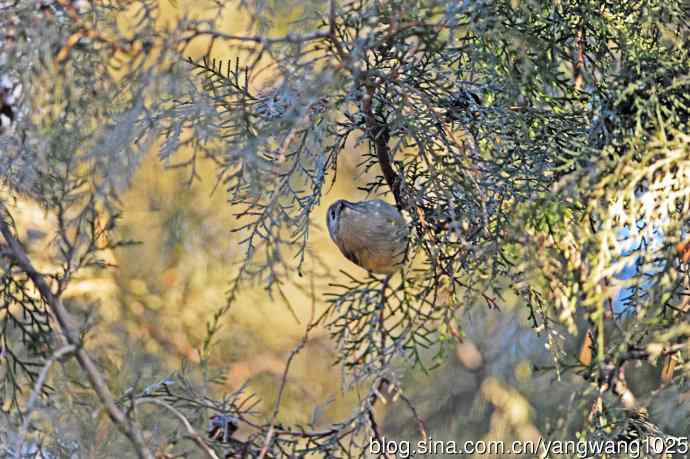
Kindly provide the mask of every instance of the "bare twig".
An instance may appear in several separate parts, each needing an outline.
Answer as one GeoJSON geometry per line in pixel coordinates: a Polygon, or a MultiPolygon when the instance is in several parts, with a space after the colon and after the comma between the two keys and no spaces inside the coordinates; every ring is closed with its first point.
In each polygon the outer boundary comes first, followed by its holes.
{"type": "Polygon", "coordinates": [[[30,422],[31,414],[37,401],[40,396],[44,383],[54,362],[75,351],[76,347],[72,345],[68,345],[56,351],[46,362],[42,368],[32,390],[24,415],[24,419],[20,428],[16,443],[15,451],[19,454],[22,449],[24,438],[28,430],[30,422]]]}
{"type": "Polygon", "coordinates": [[[271,442],[275,433],[275,426],[279,412],[285,387],[287,383],[288,374],[293,360],[305,346],[308,340],[310,331],[312,330],[315,325],[314,320],[314,308],[312,310],[310,321],[301,340],[295,348],[291,352],[288,358],[282,375],[281,382],[271,419],[270,425],[262,448],[259,455],[258,459],[264,459],[270,447],[271,442]]]}
{"type": "Polygon", "coordinates": [[[283,36],[273,37],[268,37],[260,35],[237,35],[229,34],[213,30],[203,30],[196,27],[190,27],[186,30],[193,33],[194,38],[205,35],[214,39],[218,39],[231,41],[250,42],[261,44],[265,46],[269,46],[273,44],[280,43],[300,44],[311,41],[327,38],[330,36],[329,32],[320,31],[304,34],[289,33],[283,36]]]}
{"type": "MultiPolygon", "coordinates": [[[[386,404],[386,399],[382,392],[388,391],[390,384],[389,379],[382,377],[373,392],[369,401],[369,406],[367,410],[367,414],[371,425],[374,437],[378,443],[383,444],[383,439],[377,422],[375,418],[374,409],[376,403],[379,399],[386,404]]],[[[384,457],[388,457],[388,455],[384,453],[384,457]]]]}
{"type": "Polygon", "coordinates": [[[135,404],[138,405],[150,403],[163,407],[172,413],[184,426],[188,434],[194,442],[205,454],[209,459],[220,459],[216,454],[196,431],[185,416],[181,412],[171,405],[159,399],[147,397],[148,398],[139,398],[135,400],[135,404]]]}
{"type": "Polygon", "coordinates": [[[408,397],[403,394],[400,389],[396,395],[396,396],[402,399],[405,403],[415,419],[417,423],[418,429],[424,441],[428,440],[428,430],[425,422],[418,413],[414,405],[408,397]]]}

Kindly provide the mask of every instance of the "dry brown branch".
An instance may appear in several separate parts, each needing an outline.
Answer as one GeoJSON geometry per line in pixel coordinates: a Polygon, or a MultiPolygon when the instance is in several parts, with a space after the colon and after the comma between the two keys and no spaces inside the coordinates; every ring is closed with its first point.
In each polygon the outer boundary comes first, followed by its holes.
{"type": "Polygon", "coordinates": [[[388,145],[389,136],[388,127],[384,122],[377,120],[372,105],[374,94],[374,88],[372,82],[366,82],[366,94],[363,99],[363,109],[365,117],[368,136],[374,144],[376,154],[384,178],[394,196],[398,209],[402,210],[404,208],[402,198],[400,194],[401,183],[398,175],[393,168],[391,163],[390,152],[388,145]]]}

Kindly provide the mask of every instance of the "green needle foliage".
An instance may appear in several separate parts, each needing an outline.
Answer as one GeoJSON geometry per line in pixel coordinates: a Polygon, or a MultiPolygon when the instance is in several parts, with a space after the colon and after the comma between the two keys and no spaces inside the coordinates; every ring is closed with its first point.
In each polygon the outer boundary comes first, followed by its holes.
{"type": "MultiPolygon", "coordinates": [[[[630,441],[630,425],[637,425],[634,437],[666,435],[645,414],[657,398],[688,391],[690,288],[685,242],[690,236],[690,9],[683,1],[520,1],[362,0],[319,2],[238,2],[251,32],[237,35],[222,28],[223,2],[205,1],[203,15],[187,13],[177,1],[168,7],[178,14],[173,23],[162,21],[159,2],[136,0],[130,2],[0,1],[0,84],[3,122],[0,133],[0,170],[2,223],[0,297],[0,401],[9,434],[0,434],[0,452],[12,457],[22,439],[21,422],[32,413],[25,402],[63,335],[89,336],[91,325],[63,325],[52,299],[37,287],[37,275],[46,281],[59,300],[74,278],[109,266],[102,254],[130,243],[116,238],[117,217],[128,209],[120,199],[147,152],[153,148],[167,167],[184,169],[193,184],[207,162],[214,166],[216,185],[238,217],[228,232],[242,250],[230,280],[226,304],[212,311],[201,353],[205,385],[198,386],[187,369],[145,388],[136,382],[115,396],[114,406],[128,413],[120,421],[95,383],[89,385],[139,457],[150,457],[136,438],[137,429],[162,429],[160,450],[172,454],[181,440],[190,437],[204,457],[365,456],[369,438],[383,435],[373,407],[381,397],[396,398],[404,384],[400,374],[411,368],[430,369],[445,362],[451,345],[462,340],[463,312],[475,306],[500,310],[508,297],[516,298],[552,354],[554,385],[571,372],[583,400],[581,422],[543,434],[630,441]],[[247,388],[225,395],[208,392],[213,372],[208,363],[223,319],[248,285],[262,285],[276,301],[291,307],[285,286],[295,286],[324,306],[308,325],[303,343],[291,354],[273,410],[257,421],[258,411],[247,388]],[[354,145],[365,145],[360,190],[395,203],[411,226],[406,266],[392,277],[335,272],[308,241],[325,226],[313,216],[338,174],[338,158],[354,145]],[[281,424],[277,419],[290,362],[316,325],[328,329],[346,387],[365,388],[351,417],[329,426],[281,424]],[[51,253],[31,254],[29,266],[20,253],[25,237],[13,216],[23,201],[37,203],[53,220],[51,253]],[[634,394],[627,383],[642,361],[664,367],[667,376],[655,391],[634,394]],[[306,12],[285,34],[273,33],[273,24],[289,6],[306,12]],[[176,422],[156,424],[156,418],[136,415],[135,406],[153,402],[176,422]]],[[[39,394],[50,399],[52,385],[41,383],[39,394]]],[[[669,429],[680,436],[690,430],[686,423],[669,429]]],[[[75,351],[82,372],[92,374],[75,351]]]]}

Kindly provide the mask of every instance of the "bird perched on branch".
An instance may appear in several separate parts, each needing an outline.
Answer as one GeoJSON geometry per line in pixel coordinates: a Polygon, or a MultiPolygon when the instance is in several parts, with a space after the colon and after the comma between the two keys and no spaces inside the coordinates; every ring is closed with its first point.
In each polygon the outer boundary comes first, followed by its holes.
{"type": "Polygon", "coordinates": [[[353,203],[345,200],[338,200],[329,207],[327,217],[327,226],[332,239],[346,258],[370,272],[382,274],[391,274],[400,268],[405,258],[408,241],[408,226],[401,214],[395,207],[381,200],[362,201],[353,203]]]}

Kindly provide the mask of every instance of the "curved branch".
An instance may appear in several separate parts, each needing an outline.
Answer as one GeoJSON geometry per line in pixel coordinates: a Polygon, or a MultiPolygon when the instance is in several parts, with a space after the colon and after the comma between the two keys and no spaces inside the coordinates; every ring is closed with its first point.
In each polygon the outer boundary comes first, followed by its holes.
{"type": "Polygon", "coordinates": [[[377,119],[372,106],[372,102],[374,94],[374,89],[372,84],[366,82],[366,94],[363,99],[363,108],[368,136],[374,143],[375,150],[383,176],[392,192],[395,199],[397,208],[401,211],[404,207],[400,191],[401,189],[401,179],[399,175],[392,166],[390,150],[388,146],[388,142],[390,137],[388,126],[385,121],[377,119]]]}
{"type": "Polygon", "coordinates": [[[188,434],[194,442],[205,454],[210,459],[219,459],[215,452],[210,448],[202,438],[195,430],[192,426],[189,421],[181,412],[171,405],[161,400],[153,398],[143,398],[135,400],[136,405],[151,403],[163,407],[172,413],[184,426],[188,434]]]}

